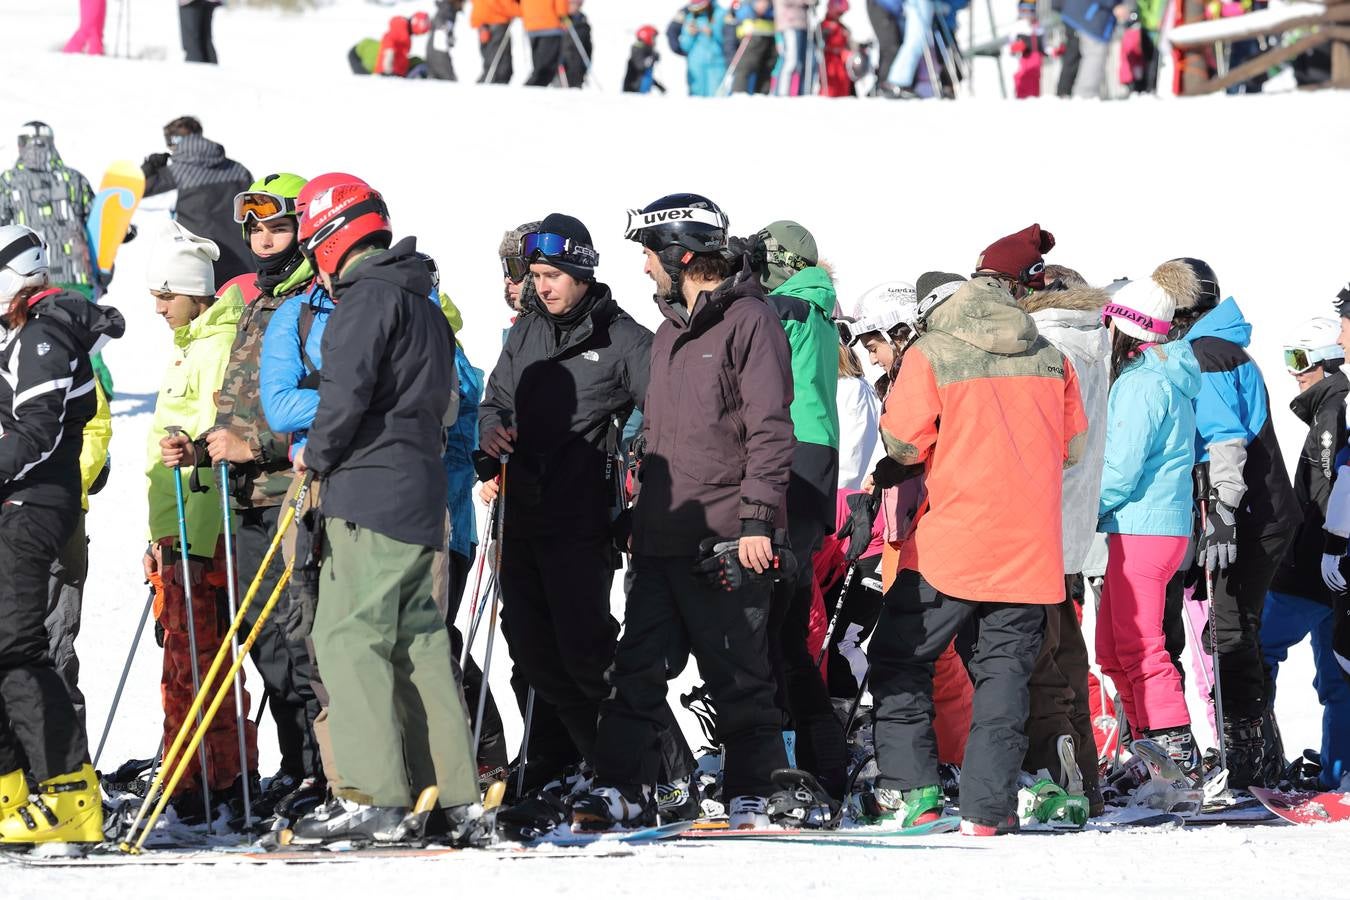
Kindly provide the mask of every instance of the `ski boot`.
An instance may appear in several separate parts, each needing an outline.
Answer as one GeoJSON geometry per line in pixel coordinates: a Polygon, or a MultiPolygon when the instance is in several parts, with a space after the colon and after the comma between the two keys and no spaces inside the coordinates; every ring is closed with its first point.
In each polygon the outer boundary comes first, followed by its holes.
{"type": "Polygon", "coordinates": [[[29,790],[26,777],[22,769],[18,769],[0,776],[0,819],[16,811],[26,803],[29,795],[29,790]]]}
{"type": "Polygon", "coordinates": [[[495,814],[485,810],[481,803],[472,803],[446,807],[438,807],[428,816],[424,834],[428,840],[458,848],[485,848],[495,841],[495,814]]]}
{"type": "Polygon", "coordinates": [[[602,831],[640,828],[654,825],[656,820],[656,807],[651,786],[644,785],[633,788],[595,786],[572,801],[572,824],[574,829],[584,831],[602,831]]]}
{"type": "Polygon", "coordinates": [[[540,790],[532,796],[498,811],[496,817],[496,825],[503,835],[511,839],[534,840],[553,831],[568,822],[571,813],[563,799],[552,793],[540,790]]]}
{"type": "Polygon", "coordinates": [[[785,768],[775,770],[772,774],[772,780],[779,789],[769,799],[765,809],[770,822],[792,828],[833,829],[838,827],[842,819],[842,807],[823,788],[815,777],[801,770],[785,768]]]}
{"type": "Polygon", "coordinates": [[[1227,718],[1223,725],[1228,775],[1228,788],[1245,789],[1251,786],[1263,786],[1263,775],[1265,767],[1265,743],[1262,734],[1262,722],[1261,718],[1241,719],[1227,718]]]}
{"type": "Polygon", "coordinates": [[[1189,725],[1145,732],[1145,737],[1163,747],[1184,773],[1193,783],[1198,784],[1203,781],[1202,758],[1189,725]]]}
{"type": "Polygon", "coordinates": [[[292,791],[279,800],[275,805],[274,812],[276,816],[294,822],[307,815],[328,799],[328,784],[325,779],[313,776],[307,776],[299,781],[292,791]]]}
{"type": "Polygon", "coordinates": [[[278,805],[297,788],[303,779],[279,770],[257,794],[251,795],[251,804],[253,815],[260,820],[265,820],[275,815],[278,805]]]}
{"type": "Polygon", "coordinates": [[[1130,798],[1129,805],[1135,807],[1145,807],[1186,817],[1199,813],[1203,807],[1204,797],[1203,789],[1189,777],[1165,747],[1153,740],[1147,738],[1134,741],[1132,751],[1143,760],[1149,771],[1150,781],[1136,790],[1130,798]]]}
{"type": "MultiPolygon", "coordinates": [[[[0,820],[0,844],[79,843],[98,843],[103,841],[103,812],[98,777],[91,764],[86,763],[80,770],[51,778],[39,784],[36,794],[24,797],[24,802],[0,820]]],[[[4,778],[12,779],[12,773],[4,778]]]]}
{"type": "Polygon", "coordinates": [[[872,824],[895,823],[904,828],[928,824],[940,818],[944,812],[944,792],[940,785],[931,785],[906,792],[880,787],[862,799],[864,819],[872,824]]]}
{"type": "Polygon", "coordinates": [[[729,828],[735,830],[763,830],[771,828],[772,824],[768,811],[768,798],[756,795],[739,795],[731,799],[729,811],[729,828]]]}
{"type": "Polygon", "coordinates": [[[298,821],[281,843],[308,844],[322,844],[348,841],[358,843],[396,843],[422,839],[428,818],[435,807],[438,791],[434,786],[424,789],[414,807],[370,805],[336,796],[298,821]]]}
{"type": "Polygon", "coordinates": [[[960,781],[961,770],[959,765],[952,763],[939,763],[938,770],[944,796],[949,803],[955,804],[959,803],[960,781]]]}
{"type": "Polygon", "coordinates": [[[698,784],[691,775],[663,784],[656,785],[655,793],[657,824],[663,824],[695,820],[701,816],[701,807],[698,784]]]}

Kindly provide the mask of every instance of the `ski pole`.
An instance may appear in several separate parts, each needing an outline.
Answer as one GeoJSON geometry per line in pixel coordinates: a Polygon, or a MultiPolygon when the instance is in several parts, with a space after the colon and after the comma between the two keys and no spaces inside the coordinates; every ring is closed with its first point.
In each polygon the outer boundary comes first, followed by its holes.
{"type": "Polygon", "coordinates": [[[155,596],[155,592],[152,586],[141,616],[123,669],[111,705],[93,760],[93,764],[96,769],[109,734],[132,665],[148,619],[151,613],[155,596]]]}
{"type": "Polygon", "coordinates": [[[850,735],[863,697],[866,693],[870,676],[870,665],[860,681],[857,692],[849,710],[845,726],[845,735],[850,735]]]}
{"type": "Polygon", "coordinates": [[[505,33],[499,42],[493,59],[488,69],[485,73],[480,83],[492,84],[504,52],[511,42],[510,25],[508,24],[505,33]]]}
{"type": "MultiPolygon", "coordinates": [[[[489,548],[485,545],[479,555],[474,591],[471,595],[471,602],[466,639],[461,653],[460,664],[461,672],[466,667],[471,647],[476,636],[481,616],[483,579],[489,548]]],[[[494,526],[498,500],[494,499],[489,506],[485,527],[481,528],[480,533],[487,534],[494,526]]],[[[491,588],[491,581],[489,581],[489,591],[491,588]]]]}
{"type": "MultiPolygon", "coordinates": [[[[239,648],[236,630],[230,637],[232,660],[236,672],[233,685],[237,734],[240,758],[242,796],[244,811],[244,830],[249,829],[252,820],[246,736],[242,674],[239,668],[239,648]]],[[[228,610],[232,622],[237,613],[237,591],[233,523],[229,498],[229,462],[223,458],[217,467],[223,522],[223,532],[226,567],[228,610]]]]}
{"type": "MultiPolygon", "coordinates": [[[[1208,617],[1209,647],[1213,677],[1213,699],[1216,722],[1215,727],[1215,736],[1220,768],[1227,770],[1226,751],[1226,741],[1223,733],[1224,719],[1221,684],[1222,680],[1217,639],[1215,592],[1214,582],[1215,578],[1206,558],[1205,569],[1206,592],[1209,603],[1208,617]]],[[[1200,501],[1202,535],[1207,527],[1208,502],[1204,500],[1200,501]]]]}
{"type": "Polygon", "coordinates": [[[535,708],[536,692],[532,685],[528,690],[521,747],[518,757],[517,794],[517,799],[523,799],[526,774],[528,763],[528,750],[532,727],[532,720],[535,708]]]}
{"type": "MultiPolygon", "coordinates": [[[[167,786],[161,793],[158,801],[134,845],[131,844],[132,832],[119,847],[123,852],[138,854],[143,850],[145,842],[186,770],[188,761],[193,751],[199,748],[207,730],[230,690],[229,681],[236,676],[248,651],[252,648],[288,583],[292,573],[292,564],[287,564],[275,588],[262,609],[257,620],[243,646],[241,655],[235,659],[205,713],[202,722],[194,732],[186,749],[176,766],[167,786]]],[[[162,764],[161,771],[168,766],[162,764]]]]}
{"type": "Polygon", "coordinates": [[[855,562],[849,565],[841,587],[836,607],[829,621],[824,641],[815,661],[815,667],[819,669],[825,658],[832,642],[835,629],[839,621],[848,593],[859,564],[855,562]]]}
{"type": "MultiPolygon", "coordinates": [[[[201,693],[197,639],[195,631],[194,611],[185,510],[185,502],[182,484],[182,466],[177,464],[174,469],[174,480],[183,585],[188,632],[192,681],[195,695],[201,693]]],[[[212,808],[209,784],[207,755],[204,745],[200,747],[200,773],[208,835],[212,832],[212,808]]],[[[165,429],[169,436],[176,437],[183,433],[179,426],[170,426],[165,429]]],[[[197,708],[197,720],[199,728],[202,721],[200,707],[197,708]]],[[[191,715],[185,717],[185,722],[191,715]]]]}
{"type": "MultiPolygon", "coordinates": [[[[471,759],[477,760],[481,740],[486,699],[488,694],[488,689],[493,650],[501,598],[501,581],[499,576],[495,582],[488,626],[488,634],[482,667],[483,673],[483,689],[479,695],[474,727],[471,759]]],[[[499,460],[501,465],[499,478],[500,482],[498,496],[499,505],[496,526],[495,571],[500,574],[503,548],[506,491],[507,487],[507,468],[508,456],[501,453],[499,460]]]]}
{"type": "MultiPolygon", "coordinates": [[[[306,473],[293,501],[287,508],[278,525],[277,531],[256,575],[226,636],[231,639],[242,625],[243,618],[261,587],[264,576],[280,546],[283,536],[293,522],[299,509],[303,507],[312,479],[312,473],[306,473]]],[[[205,703],[205,694],[200,691],[194,699],[193,704],[164,756],[158,771],[153,779],[128,833],[133,835],[148,810],[155,795],[163,786],[164,776],[170,765],[176,761],[180,750],[188,737],[190,726],[189,722],[205,703]]],[[[213,685],[228,650],[227,641],[222,643],[204,679],[208,689],[213,685]]]]}
{"type": "Polygon", "coordinates": [[[729,65],[725,74],[714,95],[719,98],[728,96],[732,88],[736,71],[741,60],[747,48],[752,36],[748,34],[742,40],[729,65]]]}
{"type": "Polygon", "coordinates": [[[585,66],[582,82],[583,86],[588,81],[597,91],[602,89],[594,78],[591,58],[585,49],[573,25],[567,20],[566,28],[585,66]]]}

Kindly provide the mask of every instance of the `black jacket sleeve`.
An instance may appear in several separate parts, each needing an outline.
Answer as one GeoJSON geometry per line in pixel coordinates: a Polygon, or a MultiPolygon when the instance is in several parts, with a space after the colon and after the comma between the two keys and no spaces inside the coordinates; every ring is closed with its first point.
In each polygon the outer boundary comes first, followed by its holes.
{"type": "Polygon", "coordinates": [[[1317,465],[1309,484],[1310,497],[1317,505],[1324,520],[1326,516],[1336,470],[1336,454],[1345,441],[1346,429],[1346,405],[1334,394],[1328,402],[1324,402],[1316,413],[1311,438],[1318,445],[1315,449],[1317,465]]]}
{"type": "Polygon", "coordinates": [[[346,293],[329,318],[321,342],[324,363],[319,392],[319,403],[304,453],[305,466],[321,477],[336,468],[348,454],[348,450],[370,405],[373,392],[394,324],[395,308],[360,286],[355,286],[346,293]]]}
{"type": "MultiPolygon", "coordinates": [[[[0,436],[0,483],[13,481],[50,456],[64,436],[64,424],[68,395],[73,387],[75,365],[80,354],[69,334],[63,328],[49,327],[39,318],[30,321],[16,337],[10,368],[14,378],[7,408],[0,411],[3,432],[0,436]]],[[[93,380],[80,387],[83,392],[93,391],[93,380]]]]}
{"type": "Polygon", "coordinates": [[[515,396],[518,383],[518,374],[515,368],[515,356],[530,325],[527,320],[518,320],[509,333],[501,354],[489,377],[482,402],[479,409],[479,435],[496,426],[509,427],[515,425],[515,396]]]}
{"type": "Polygon", "coordinates": [[[645,400],[650,378],[650,352],[653,335],[645,328],[632,321],[630,329],[632,334],[632,343],[625,355],[624,383],[636,407],[645,410],[645,400]]]}

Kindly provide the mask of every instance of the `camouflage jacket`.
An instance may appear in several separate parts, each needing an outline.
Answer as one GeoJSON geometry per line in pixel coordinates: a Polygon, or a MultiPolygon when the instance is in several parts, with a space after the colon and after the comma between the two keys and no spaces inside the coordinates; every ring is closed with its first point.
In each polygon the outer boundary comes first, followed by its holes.
{"type": "MultiPolygon", "coordinates": [[[[312,276],[308,263],[303,263],[298,271],[272,295],[260,294],[248,304],[240,320],[224,381],[216,399],[217,411],[216,426],[228,428],[248,443],[254,453],[252,462],[232,467],[231,497],[235,509],[263,508],[281,505],[293,478],[289,454],[289,434],[275,434],[268,425],[263,410],[259,380],[263,339],[273,313],[291,296],[307,290],[312,276]]],[[[226,285],[222,294],[237,290],[242,294],[257,293],[250,276],[242,276],[226,285]]]]}
{"type": "Polygon", "coordinates": [[[25,225],[39,232],[50,246],[50,280],[55,285],[92,288],[96,281],[86,234],[86,224],[94,199],[94,192],[88,180],[79,172],[66,166],[50,140],[34,138],[22,149],[14,167],[0,174],[0,225],[15,224],[25,225]]]}

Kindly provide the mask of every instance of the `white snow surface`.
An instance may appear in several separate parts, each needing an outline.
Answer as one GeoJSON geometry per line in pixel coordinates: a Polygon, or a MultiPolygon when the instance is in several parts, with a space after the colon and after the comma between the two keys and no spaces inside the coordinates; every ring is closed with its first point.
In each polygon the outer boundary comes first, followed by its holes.
{"type": "MultiPolygon", "coordinates": [[[[444,286],[465,313],[463,340],[476,366],[492,368],[507,320],[495,250],[503,230],[553,211],[571,212],[589,224],[602,258],[601,274],[623,306],[651,328],[660,322],[638,248],[622,239],[625,210],[672,191],[693,190],[718,199],[741,234],[786,216],[811,227],[835,271],[844,306],[875,283],[933,269],[969,272],[979,251],[997,237],[1037,220],[1059,239],[1050,261],[1072,265],[1099,285],[1121,275],[1143,277],[1163,259],[1187,254],[1208,259],[1255,327],[1253,354],[1267,375],[1277,429],[1290,466],[1303,441],[1303,427],[1287,409],[1296,387],[1280,366],[1282,338],[1302,319],[1324,313],[1347,276],[1343,217],[1350,191],[1342,179],[1316,177],[1350,142],[1350,101],[1338,93],[1174,100],[998,102],[987,89],[978,100],[944,103],[634,97],[616,94],[631,31],[647,21],[662,28],[677,0],[591,0],[601,89],[568,92],[355,78],[346,72],[345,50],[360,37],[381,33],[388,8],[344,0],[299,17],[228,6],[216,17],[220,67],[183,65],[172,3],[128,0],[138,61],[54,55],[75,26],[77,3],[0,0],[0,135],[36,117],[51,123],[65,160],[97,182],[108,162],[162,150],[161,125],[191,113],[252,172],[350,170],[385,193],[399,234],[415,234],[440,263],[444,286]]],[[[463,853],[440,861],[376,862],[327,867],[4,871],[5,897],[63,896],[96,888],[102,897],[180,895],[187,880],[205,896],[234,892],[289,896],[316,889],[344,896],[377,896],[447,885],[481,894],[704,896],[860,894],[898,873],[906,887],[952,895],[1026,897],[1080,890],[1102,897],[1221,888],[1233,898],[1343,892],[1348,825],[967,840],[948,837],[892,850],[755,845],[642,848],[629,858],[497,862],[463,853]]],[[[150,198],[136,216],[143,238],[123,248],[109,302],[126,315],[128,334],[104,353],[117,381],[112,478],[90,513],[91,563],[80,649],[92,742],[100,733],[145,595],[139,563],[145,536],[144,459],[150,413],[172,343],[141,281],[148,240],[166,218],[166,198],[150,198]]],[[[158,648],[144,637],[101,766],[155,752],[160,724],[158,648]]],[[[1282,670],[1278,710],[1289,753],[1319,745],[1320,721],[1306,641],[1282,670]]],[[[502,654],[491,678],[513,744],[520,735],[502,654]]],[[[479,71],[474,35],[463,22],[455,55],[462,77],[479,71]]],[[[680,94],[684,63],[665,52],[662,76],[680,94]]],[[[263,725],[264,775],[276,766],[270,724],[263,725]]],[[[860,1],[849,17],[862,38],[869,34],[860,1]]],[[[1192,696],[1197,732],[1207,741],[1206,715],[1192,696]]],[[[702,742],[696,724],[678,711],[692,743],[702,742]]],[[[107,28],[110,47],[118,1],[112,0],[107,28]]],[[[614,614],[622,618],[623,598],[616,578],[614,614]]],[[[671,693],[694,680],[692,665],[671,693]]]]}

